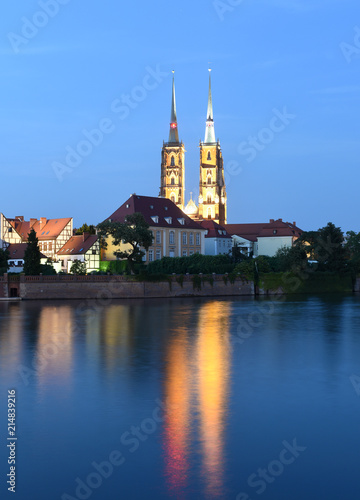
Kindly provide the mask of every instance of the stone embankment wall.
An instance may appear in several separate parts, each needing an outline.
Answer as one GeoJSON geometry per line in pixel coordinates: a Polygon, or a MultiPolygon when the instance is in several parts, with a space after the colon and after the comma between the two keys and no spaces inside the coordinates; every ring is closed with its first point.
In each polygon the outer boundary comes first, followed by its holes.
{"type": "Polygon", "coordinates": [[[28,276],[20,275],[17,283],[8,281],[6,274],[0,283],[7,291],[8,296],[10,296],[10,288],[17,288],[17,293],[23,300],[70,299],[145,298],[155,298],[197,296],[231,296],[254,295],[254,287],[252,282],[244,281],[239,278],[232,284],[227,277],[215,275],[210,279],[196,277],[194,286],[193,276],[184,276],[182,284],[178,282],[175,276],[169,277],[169,281],[159,282],[138,282],[123,276],[73,276],[69,275],[57,276],[28,276]]]}

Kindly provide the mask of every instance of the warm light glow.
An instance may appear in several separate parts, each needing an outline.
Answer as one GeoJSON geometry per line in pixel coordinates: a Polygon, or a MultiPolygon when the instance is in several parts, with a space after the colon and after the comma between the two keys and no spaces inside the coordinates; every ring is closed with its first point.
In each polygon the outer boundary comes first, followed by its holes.
{"type": "Polygon", "coordinates": [[[206,486],[208,495],[215,498],[223,492],[224,484],[223,472],[224,424],[228,394],[229,368],[230,364],[229,355],[229,330],[230,304],[225,302],[211,302],[204,305],[199,312],[198,343],[198,355],[197,359],[198,373],[198,390],[199,394],[198,409],[200,417],[203,457],[203,475],[207,482],[206,486]]]}
{"type": "Polygon", "coordinates": [[[177,337],[170,342],[167,353],[165,395],[168,409],[165,424],[165,452],[166,474],[170,489],[178,493],[183,490],[186,485],[187,479],[187,472],[189,467],[188,460],[189,427],[191,422],[191,418],[189,414],[191,393],[190,387],[191,379],[191,372],[187,350],[187,340],[184,334],[177,337]]]}
{"type": "Polygon", "coordinates": [[[171,123],[170,126],[172,129],[176,129],[177,128],[177,124],[175,123],[171,123]]]}

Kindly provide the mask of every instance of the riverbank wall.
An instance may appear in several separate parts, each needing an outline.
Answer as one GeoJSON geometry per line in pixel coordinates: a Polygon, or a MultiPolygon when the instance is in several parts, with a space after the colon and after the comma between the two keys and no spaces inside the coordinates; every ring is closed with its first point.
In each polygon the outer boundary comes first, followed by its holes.
{"type": "Polygon", "coordinates": [[[74,299],[161,298],[195,296],[199,297],[216,296],[242,296],[255,294],[253,282],[244,280],[239,277],[232,283],[226,275],[198,276],[187,275],[182,277],[176,276],[171,276],[165,281],[135,281],[132,277],[103,275],[87,276],[59,275],[53,276],[41,276],[9,275],[5,274],[0,280],[0,297],[11,298],[19,297],[26,300],[74,299]]]}

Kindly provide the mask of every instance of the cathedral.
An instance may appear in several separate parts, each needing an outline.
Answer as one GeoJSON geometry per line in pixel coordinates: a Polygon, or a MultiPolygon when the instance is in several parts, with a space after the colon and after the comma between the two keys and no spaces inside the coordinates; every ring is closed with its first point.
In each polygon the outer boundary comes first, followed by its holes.
{"type": "Polygon", "coordinates": [[[168,142],[164,142],[161,157],[161,177],[160,196],[170,199],[188,216],[197,221],[212,220],[221,225],[227,224],[227,201],[224,176],[223,159],[219,140],[215,139],[211,84],[211,72],[209,68],[209,87],[205,135],[204,142],[200,141],[199,184],[199,191],[198,206],[191,198],[185,207],[185,148],[183,142],[180,142],[179,137],[176,109],[175,86],[174,73],[172,83],[172,96],[170,126],[168,142]]]}

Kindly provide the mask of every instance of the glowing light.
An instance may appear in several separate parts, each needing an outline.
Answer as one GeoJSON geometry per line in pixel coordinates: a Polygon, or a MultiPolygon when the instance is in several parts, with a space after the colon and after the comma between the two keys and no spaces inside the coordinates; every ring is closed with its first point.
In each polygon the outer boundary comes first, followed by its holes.
{"type": "Polygon", "coordinates": [[[171,122],[170,127],[173,129],[177,128],[177,124],[176,123],[172,123],[171,122]]]}

